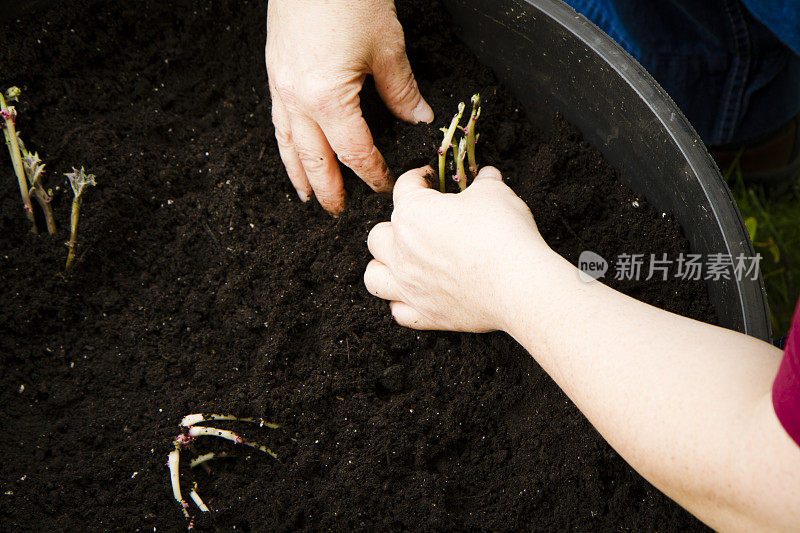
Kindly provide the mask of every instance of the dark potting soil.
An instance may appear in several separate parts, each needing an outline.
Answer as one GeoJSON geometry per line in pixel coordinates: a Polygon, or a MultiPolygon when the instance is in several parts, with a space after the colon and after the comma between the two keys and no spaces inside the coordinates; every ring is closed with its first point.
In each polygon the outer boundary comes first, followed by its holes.
{"type": "MultiPolygon", "coordinates": [[[[0,519],[4,530],[182,530],[187,525],[171,495],[165,462],[182,415],[198,411],[260,416],[283,425],[278,431],[219,423],[268,444],[280,461],[212,439],[198,439],[196,451],[225,450],[233,457],[212,462],[210,473],[182,464],[184,495],[195,479],[221,530],[495,530],[618,529],[683,531],[703,527],[628,468],[525,351],[504,334],[472,335],[412,331],[393,324],[386,303],[368,295],[362,284],[368,229],[389,217],[392,204],[349,175],[350,208],[336,221],[314,203],[300,204],[283,170],[273,137],[264,67],[265,3],[244,1],[162,2],[80,0],[13,21],[0,28],[0,83],[23,88],[18,124],[24,139],[46,162],[60,233],[54,237],[30,234],[8,160],[3,156],[0,216],[0,358],[3,367],[0,394],[0,519]],[[96,173],[98,185],[86,194],[82,211],[79,260],[71,274],[62,276],[70,197],[62,175],[75,164],[96,173]]],[[[378,145],[396,174],[432,159],[441,136],[437,130],[476,89],[485,97],[479,159],[503,169],[510,185],[530,204],[547,242],[572,261],[586,248],[609,258],[623,252],[676,254],[689,250],[677,224],[618,183],[615,171],[570,127],[557,119],[548,134],[532,130],[518,104],[457,40],[448,18],[436,1],[398,2],[412,64],[438,120],[431,126],[408,126],[391,118],[369,85],[363,93],[364,107],[378,145]]],[[[703,284],[690,282],[615,282],[608,283],[643,301],[698,319],[715,320],[703,284]]]]}

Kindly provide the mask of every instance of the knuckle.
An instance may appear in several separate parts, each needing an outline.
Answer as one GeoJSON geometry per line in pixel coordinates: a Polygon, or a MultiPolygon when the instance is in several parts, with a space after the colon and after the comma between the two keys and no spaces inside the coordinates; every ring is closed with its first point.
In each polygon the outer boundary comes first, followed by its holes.
{"type": "Polygon", "coordinates": [[[273,116],[273,123],[275,127],[275,135],[278,145],[284,147],[293,147],[293,139],[292,135],[290,131],[284,128],[276,122],[275,118],[273,116]]]}
{"type": "MultiPolygon", "coordinates": [[[[369,233],[367,237],[367,246],[369,251],[374,255],[375,247],[376,232],[376,228],[373,228],[369,233]]],[[[371,265],[371,263],[368,267],[368,271],[371,265]]]]}
{"type": "Polygon", "coordinates": [[[296,99],[296,92],[294,84],[286,78],[279,77],[272,82],[275,89],[276,96],[287,106],[294,106],[296,99]]]}
{"type": "Polygon", "coordinates": [[[345,165],[352,169],[359,169],[368,166],[374,158],[375,151],[375,147],[373,144],[370,148],[364,147],[355,148],[345,152],[338,154],[339,160],[345,165]]]}
{"type": "Polygon", "coordinates": [[[375,279],[374,268],[371,263],[367,267],[364,273],[363,279],[365,287],[371,292],[375,291],[374,290],[375,284],[375,279]]]}
{"type": "Polygon", "coordinates": [[[387,33],[393,36],[383,42],[377,57],[387,64],[391,65],[395,65],[406,61],[407,57],[407,52],[402,27],[399,22],[395,20],[392,25],[386,29],[387,33]]]}
{"type": "Polygon", "coordinates": [[[273,70],[274,71],[276,66],[279,65],[277,54],[273,52],[273,48],[268,37],[264,50],[265,65],[269,76],[273,70]]]}
{"type": "Polygon", "coordinates": [[[403,101],[410,100],[417,97],[418,94],[417,83],[413,74],[412,74],[403,81],[399,83],[396,87],[392,87],[391,89],[397,99],[403,101]]]}
{"type": "Polygon", "coordinates": [[[311,151],[306,149],[298,148],[297,153],[300,161],[307,172],[308,173],[317,174],[322,172],[326,169],[327,164],[323,155],[317,152],[311,151]]]}
{"type": "Polygon", "coordinates": [[[382,227],[382,224],[376,224],[369,232],[367,238],[367,243],[370,244],[374,244],[376,238],[382,227]]]}
{"type": "Polygon", "coordinates": [[[373,228],[369,233],[367,238],[367,242],[368,248],[371,252],[375,252],[377,249],[376,245],[378,244],[379,234],[382,228],[379,224],[373,228]]]}
{"type": "Polygon", "coordinates": [[[310,80],[302,89],[302,99],[309,111],[316,113],[327,113],[336,109],[340,106],[341,99],[335,86],[327,81],[321,80],[310,80]]]}
{"type": "Polygon", "coordinates": [[[340,105],[340,99],[334,96],[334,94],[330,91],[322,91],[314,90],[314,91],[306,95],[307,104],[310,111],[315,114],[325,115],[334,112],[340,105]]]}

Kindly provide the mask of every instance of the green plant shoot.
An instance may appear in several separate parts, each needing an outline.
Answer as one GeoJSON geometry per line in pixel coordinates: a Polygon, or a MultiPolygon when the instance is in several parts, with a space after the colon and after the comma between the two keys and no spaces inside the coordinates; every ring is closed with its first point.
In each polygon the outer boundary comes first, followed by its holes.
{"type": "Polygon", "coordinates": [[[478,171],[478,167],[476,159],[476,145],[480,136],[476,132],[476,125],[481,113],[481,101],[480,94],[476,93],[471,100],[473,107],[471,115],[467,125],[465,133],[467,145],[467,154],[470,172],[473,179],[477,176],[478,171]]]}
{"type": "Polygon", "coordinates": [[[438,151],[438,156],[440,187],[442,194],[446,191],[445,175],[447,151],[453,147],[456,170],[454,179],[459,185],[461,191],[465,190],[468,184],[468,179],[465,167],[465,160],[468,161],[470,174],[473,179],[477,176],[479,170],[476,158],[476,145],[480,136],[476,131],[477,122],[481,114],[481,101],[480,94],[476,93],[472,97],[471,101],[473,105],[471,114],[466,126],[462,128],[459,124],[466,106],[462,101],[458,107],[458,112],[453,118],[448,128],[440,128],[444,135],[442,143],[438,151]],[[463,135],[458,144],[454,144],[454,137],[457,130],[461,131],[463,135]]]}
{"type": "Polygon", "coordinates": [[[88,185],[96,185],[94,174],[86,174],[83,167],[78,171],[73,166],[73,172],[65,174],[68,178],[74,194],[72,205],[71,220],[71,229],[70,240],[68,244],[69,251],[66,266],[66,271],[70,270],[75,258],[75,254],[77,235],[77,229],[83,192],[88,185]]]}
{"type": "Polygon", "coordinates": [[[32,225],[32,229],[36,234],[38,231],[31,201],[31,197],[35,198],[44,215],[48,231],[51,235],[56,232],[55,221],[50,207],[51,195],[44,187],[41,180],[45,165],[37,154],[27,151],[15,125],[16,111],[14,107],[8,107],[6,101],[18,101],[21,90],[17,87],[10,87],[5,94],[6,100],[0,93],[0,114],[4,120],[3,129],[6,142],[10,154],[17,179],[26,214],[32,225]]]}
{"type": "Polygon", "coordinates": [[[32,230],[38,233],[23,164],[18,142],[18,137],[15,127],[15,123],[16,111],[14,107],[7,105],[6,98],[9,102],[18,100],[20,90],[16,87],[11,87],[6,92],[5,97],[0,93],[0,114],[3,120],[3,131],[5,139],[12,161],[13,166],[17,179],[26,215],[32,225],[32,230]]]}
{"type": "Polygon", "coordinates": [[[22,157],[23,165],[30,187],[29,192],[37,201],[44,215],[49,234],[54,234],[56,230],[55,220],[50,206],[52,191],[46,191],[41,180],[45,165],[39,157],[38,153],[32,153],[27,150],[18,132],[18,144],[22,157]]]}
{"type": "Polygon", "coordinates": [[[452,142],[465,108],[465,104],[463,102],[459,104],[457,113],[453,118],[448,128],[443,128],[440,130],[444,132],[444,137],[441,146],[438,151],[440,190],[443,194],[445,191],[445,171],[447,151],[452,147],[454,148],[452,142]]]}
{"type": "Polygon", "coordinates": [[[464,162],[468,151],[468,141],[466,137],[462,137],[459,143],[456,158],[456,174],[454,178],[458,184],[461,191],[465,190],[468,185],[464,162]]]}

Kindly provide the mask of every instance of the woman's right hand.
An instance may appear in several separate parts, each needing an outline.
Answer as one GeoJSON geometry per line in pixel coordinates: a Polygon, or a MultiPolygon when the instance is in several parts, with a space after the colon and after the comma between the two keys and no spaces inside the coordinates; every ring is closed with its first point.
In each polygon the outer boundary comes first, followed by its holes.
{"type": "Polygon", "coordinates": [[[507,296],[517,290],[513,281],[520,270],[542,265],[561,260],[545,243],[526,204],[503,182],[500,172],[492,167],[484,167],[465,191],[457,194],[444,194],[432,189],[425,174],[434,172],[429,167],[410,171],[399,178],[394,191],[394,209],[390,221],[375,225],[368,237],[368,246],[375,259],[368,264],[364,277],[366,287],[374,295],[390,301],[393,316],[399,324],[413,328],[481,332],[507,328],[518,316],[506,305],[514,299],[507,296]]]}

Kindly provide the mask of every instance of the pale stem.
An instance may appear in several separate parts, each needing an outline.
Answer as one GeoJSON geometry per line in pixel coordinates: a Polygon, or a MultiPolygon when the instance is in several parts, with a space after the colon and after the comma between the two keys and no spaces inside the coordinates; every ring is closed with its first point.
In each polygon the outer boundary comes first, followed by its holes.
{"type": "Polygon", "coordinates": [[[71,223],[70,240],[68,244],[69,249],[69,253],[66,266],[66,270],[70,269],[75,258],[75,253],[77,234],[77,227],[79,218],[82,196],[86,187],[96,185],[95,176],[92,174],[87,174],[82,166],[78,172],[73,166],[73,172],[65,174],[69,180],[74,196],[72,206],[71,223]]]}
{"type": "Polygon", "coordinates": [[[40,161],[37,154],[31,154],[26,148],[18,133],[17,135],[18,145],[23,161],[23,169],[27,175],[30,186],[29,192],[37,201],[44,215],[49,235],[55,234],[56,230],[55,220],[50,205],[50,196],[45,190],[41,183],[42,172],[44,168],[44,164],[39,165],[40,161]],[[28,163],[33,156],[34,166],[30,166],[28,163]]]}
{"type": "Polygon", "coordinates": [[[55,234],[56,230],[55,220],[48,200],[49,196],[37,187],[31,189],[33,196],[37,201],[44,214],[45,219],[49,235],[50,234],[55,234]]]}
{"type": "Polygon", "coordinates": [[[478,175],[478,167],[476,159],[476,145],[478,141],[478,138],[476,134],[476,124],[481,112],[481,101],[480,94],[476,93],[472,98],[473,109],[466,128],[467,152],[470,172],[473,178],[478,175]]]}
{"type": "MultiPolygon", "coordinates": [[[[32,231],[36,233],[38,232],[29,193],[20,152],[17,139],[17,135],[14,123],[11,118],[5,118],[4,136],[12,161],[15,173],[17,177],[21,196],[22,198],[27,216],[32,225],[32,231]]],[[[2,94],[0,94],[0,108],[4,113],[8,113],[9,109],[2,94]]]]}
{"type": "Polygon", "coordinates": [[[445,172],[447,151],[451,148],[453,137],[457,129],[465,108],[465,104],[461,102],[458,107],[458,111],[451,121],[450,125],[447,129],[443,129],[444,133],[443,141],[438,151],[439,176],[440,184],[440,190],[443,194],[445,191],[445,172]]]}
{"type": "Polygon", "coordinates": [[[237,444],[242,444],[254,448],[270,455],[276,460],[278,456],[267,447],[254,442],[250,442],[246,441],[240,436],[234,432],[229,430],[219,429],[200,426],[194,426],[188,429],[188,438],[193,439],[202,436],[214,436],[228,440],[237,444]]]}
{"type": "Polygon", "coordinates": [[[71,215],[71,225],[70,240],[68,244],[69,251],[66,266],[66,271],[71,268],[75,258],[75,253],[77,234],[77,230],[80,212],[81,202],[81,195],[76,195],[73,200],[71,215]]]}
{"type": "Polygon", "coordinates": [[[266,426],[272,429],[276,429],[280,427],[278,424],[267,422],[260,418],[242,418],[231,415],[219,414],[209,414],[197,413],[185,416],[182,420],[180,424],[181,427],[190,427],[196,424],[203,422],[220,420],[223,421],[235,421],[259,424],[260,427],[266,426]]]}
{"type": "Polygon", "coordinates": [[[459,143],[457,156],[456,157],[456,174],[455,179],[458,183],[461,191],[465,190],[467,186],[467,178],[464,165],[464,161],[466,156],[468,141],[464,138],[462,138],[459,143]]]}

